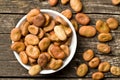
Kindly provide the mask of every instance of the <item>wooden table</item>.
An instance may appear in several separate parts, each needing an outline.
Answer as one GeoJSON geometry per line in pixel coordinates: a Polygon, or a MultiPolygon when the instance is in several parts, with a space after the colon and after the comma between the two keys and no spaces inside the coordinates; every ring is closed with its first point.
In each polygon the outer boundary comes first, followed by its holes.
{"type": "MultiPolygon", "coordinates": [[[[109,42],[106,42],[111,46],[112,52],[108,55],[100,55],[98,51],[96,49],[96,45],[99,43],[97,39],[97,36],[93,38],[84,38],[79,35],[77,35],[77,42],[78,40],[77,49],[74,57],[72,60],[65,68],[58,72],[53,74],[45,75],[38,75],[34,77],[32,77],[28,75],[28,71],[19,64],[14,55],[11,49],[10,50],[11,41],[9,35],[10,37],[10,32],[12,28],[14,28],[17,23],[27,12],[33,8],[50,9],[55,10],[59,12],[67,8],[71,8],[69,6],[69,4],[65,5],[59,4],[55,7],[50,7],[47,2],[47,0],[0,0],[0,77],[7,79],[13,79],[12,76],[15,79],[22,80],[19,78],[27,79],[25,78],[31,79],[38,78],[36,79],[47,80],[51,79],[53,80],[55,79],[60,80],[64,79],[65,80],[69,80],[67,79],[74,80],[91,80],[91,76],[93,72],[97,71],[97,69],[93,69],[89,70],[88,74],[83,78],[76,76],[76,68],[79,64],[84,63],[82,56],[83,51],[84,51],[90,48],[93,49],[97,57],[98,55],[102,61],[106,61],[110,62],[111,65],[115,65],[120,66],[120,27],[116,30],[112,30],[111,32],[113,36],[113,40],[109,42]]],[[[96,20],[101,19],[105,21],[106,19],[110,17],[114,17],[119,20],[119,24],[120,22],[120,5],[116,6],[113,6],[111,2],[111,0],[81,0],[84,6],[82,12],[87,14],[91,19],[90,25],[91,25],[95,26],[96,20]]],[[[115,76],[108,72],[109,73],[105,73],[105,77],[104,80],[120,80],[120,77],[115,76]]],[[[75,14],[74,10],[73,13],[74,14],[75,14]]]]}

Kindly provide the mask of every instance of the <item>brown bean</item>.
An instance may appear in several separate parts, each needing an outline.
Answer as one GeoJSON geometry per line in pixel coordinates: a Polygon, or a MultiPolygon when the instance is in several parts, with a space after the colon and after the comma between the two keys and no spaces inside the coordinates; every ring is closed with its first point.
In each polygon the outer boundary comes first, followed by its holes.
{"type": "MultiPolygon", "coordinates": [[[[50,55],[50,56],[54,58],[53,54],[51,53],[51,49],[54,45],[55,44],[50,44],[50,46],[48,48],[48,52],[50,55]]],[[[57,44],[57,46],[58,46],[58,45],[57,44]]]]}
{"type": "Polygon", "coordinates": [[[10,37],[12,41],[19,41],[21,38],[21,32],[19,28],[13,28],[11,31],[10,37]]]}
{"type": "Polygon", "coordinates": [[[109,27],[107,23],[102,21],[103,20],[97,20],[96,24],[96,28],[98,32],[103,33],[108,33],[110,31],[109,27]]]}
{"type": "Polygon", "coordinates": [[[70,9],[66,9],[62,11],[61,14],[63,14],[66,18],[71,19],[72,15],[72,11],[70,9]]]}
{"type": "Polygon", "coordinates": [[[49,5],[51,6],[55,6],[58,2],[58,0],[48,0],[49,5]]]}
{"type": "Polygon", "coordinates": [[[78,25],[76,20],[75,19],[71,19],[73,20],[70,20],[73,26],[77,33],[78,29],[78,25]]]}
{"type": "Polygon", "coordinates": [[[28,44],[29,45],[37,45],[39,42],[39,38],[36,36],[32,34],[27,34],[29,35],[25,36],[25,40],[28,44]]]}
{"type": "Polygon", "coordinates": [[[42,39],[45,33],[42,28],[39,28],[38,38],[41,39],[42,39]]]}
{"type": "Polygon", "coordinates": [[[94,57],[94,53],[93,50],[90,49],[86,50],[83,54],[83,58],[85,61],[89,61],[94,57]]]}
{"type": "Polygon", "coordinates": [[[82,6],[83,6],[81,1],[79,0],[70,0],[70,5],[72,9],[76,12],[80,12],[82,10],[82,6]]]}
{"type": "Polygon", "coordinates": [[[34,76],[38,74],[40,74],[38,73],[42,70],[41,69],[40,65],[36,64],[38,65],[33,65],[29,70],[29,72],[28,70],[29,75],[34,76]]]}
{"type": "Polygon", "coordinates": [[[115,5],[116,5],[120,4],[120,0],[112,0],[112,4],[115,5]]]}
{"type": "Polygon", "coordinates": [[[37,64],[37,60],[30,57],[28,57],[29,62],[31,66],[36,65],[37,64]]]}
{"type": "Polygon", "coordinates": [[[120,67],[114,66],[113,65],[110,69],[110,71],[113,75],[120,76],[120,67]]]}
{"type": "Polygon", "coordinates": [[[95,80],[100,80],[104,78],[104,74],[101,72],[94,72],[92,75],[92,79],[95,80]]]}
{"type": "Polygon", "coordinates": [[[28,26],[30,25],[29,22],[25,21],[26,22],[22,23],[21,27],[20,25],[21,34],[24,36],[26,36],[28,33],[28,26]]]}
{"type": "Polygon", "coordinates": [[[92,26],[83,26],[79,28],[79,34],[82,36],[87,37],[91,37],[95,36],[96,32],[96,29],[92,26]]]}
{"type": "Polygon", "coordinates": [[[97,46],[97,50],[101,52],[106,54],[110,53],[111,50],[109,45],[103,43],[99,43],[97,46]]]}
{"type": "Polygon", "coordinates": [[[58,69],[63,65],[63,61],[61,59],[57,59],[57,60],[53,58],[52,58],[49,64],[48,65],[49,68],[54,70],[58,69]]]}
{"type": "Polygon", "coordinates": [[[68,26],[67,22],[62,18],[60,16],[56,16],[55,19],[56,23],[59,23],[65,26],[68,26]]]}
{"type": "Polygon", "coordinates": [[[49,14],[45,13],[43,13],[43,14],[45,18],[45,25],[43,26],[47,26],[51,21],[51,16],[49,14]]]}
{"type": "Polygon", "coordinates": [[[68,46],[63,44],[64,45],[60,45],[60,47],[64,52],[66,55],[67,56],[71,55],[70,54],[70,50],[68,46]]]}
{"type": "Polygon", "coordinates": [[[99,65],[100,61],[101,60],[97,57],[96,57],[91,60],[90,60],[89,64],[88,62],[90,68],[95,68],[99,65]]]}
{"type": "Polygon", "coordinates": [[[108,62],[103,62],[99,64],[98,70],[101,72],[108,72],[110,69],[110,63],[108,62]]]}
{"type": "Polygon", "coordinates": [[[117,19],[113,18],[108,18],[106,21],[110,29],[115,29],[119,26],[118,22],[119,23],[117,19]]]}
{"type": "Polygon", "coordinates": [[[71,44],[72,37],[69,37],[64,44],[70,46],[71,44]]]}
{"type": "Polygon", "coordinates": [[[43,52],[40,54],[45,54],[47,56],[48,60],[48,63],[50,61],[51,57],[51,55],[47,52],[43,52]]]}
{"type": "Polygon", "coordinates": [[[36,46],[28,45],[26,48],[26,54],[30,57],[34,59],[37,59],[39,57],[40,51],[38,47],[36,46]]]}
{"type": "Polygon", "coordinates": [[[98,36],[98,40],[101,42],[106,42],[112,40],[112,35],[109,33],[100,33],[98,36]]]}
{"type": "Polygon", "coordinates": [[[83,63],[82,65],[81,63],[77,69],[76,74],[80,77],[82,77],[86,75],[88,71],[88,66],[87,65],[83,63]]]}
{"type": "Polygon", "coordinates": [[[68,26],[64,26],[62,25],[63,28],[68,38],[69,37],[72,35],[72,29],[68,26]]]}
{"type": "Polygon", "coordinates": [[[32,34],[37,35],[39,31],[39,28],[34,25],[29,25],[28,27],[28,31],[32,34]]]}
{"type": "Polygon", "coordinates": [[[59,46],[55,45],[51,45],[49,51],[50,49],[49,53],[52,54],[53,57],[57,59],[64,59],[66,56],[64,52],[59,46]]]}
{"type": "Polygon", "coordinates": [[[48,38],[52,41],[57,41],[57,42],[61,40],[56,36],[54,31],[50,32],[50,34],[48,36],[48,38]]]}
{"type": "Polygon", "coordinates": [[[55,21],[53,20],[52,20],[49,25],[44,27],[43,30],[46,32],[52,31],[54,29],[55,25],[55,21]]]}
{"type": "Polygon", "coordinates": [[[39,42],[39,47],[41,51],[45,51],[49,46],[51,41],[50,40],[49,38],[45,37],[39,42]]]}
{"type": "Polygon", "coordinates": [[[43,14],[41,13],[40,13],[34,17],[33,20],[33,25],[37,26],[38,27],[42,27],[45,23],[45,18],[43,14]]]}
{"type": "Polygon", "coordinates": [[[38,58],[37,63],[43,68],[45,68],[46,64],[47,66],[48,60],[48,59],[46,55],[44,54],[40,54],[38,58]]]}
{"type": "Polygon", "coordinates": [[[33,18],[39,14],[40,14],[40,9],[33,9],[29,11],[27,15],[27,20],[29,23],[33,23],[33,18]]]}
{"type": "Polygon", "coordinates": [[[17,52],[20,52],[25,50],[25,44],[22,42],[14,42],[13,44],[12,42],[11,49],[17,52]]]}
{"type": "Polygon", "coordinates": [[[28,62],[28,56],[27,56],[25,51],[21,51],[19,54],[21,60],[23,64],[27,64],[28,62]]]}
{"type": "Polygon", "coordinates": [[[63,5],[67,4],[70,0],[61,0],[61,2],[63,5]]]}
{"type": "Polygon", "coordinates": [[[86,14],[82,13],[77,13],[75,16],[76,21],[80,24],[83,25],[87,25],[90,21],[90,19],[86,14]]]}

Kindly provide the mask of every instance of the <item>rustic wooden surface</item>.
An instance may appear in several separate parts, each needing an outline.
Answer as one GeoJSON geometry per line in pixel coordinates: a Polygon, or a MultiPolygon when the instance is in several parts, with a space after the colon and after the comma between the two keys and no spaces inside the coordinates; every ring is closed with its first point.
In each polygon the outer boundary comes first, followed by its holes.
{"type": "MultiPolygon", "coordinates": [[[[76,40],[78,41],[77,48],[75,55],[73,59],[65,68],[60,71],[53,74],[45,75],[38,75],[34,77],[32,77],[28,75],[28,71],[20,65],[13,54],[13,53],[10,49],[11,42],[10,37],[9,39],[11,29],[14,28],[17,23],[29,10],[33,8],[50,9],[55,10],[59,12],[67,8],[68,8],[72,9],[69,6],[69,4],[65,5],[60,4],[60,0],[59,0],[59,4],[55,7],[50,7],[47,2],[47,0],[0,0],[0,74],[1,80],[6,79],[4,80],[14,79],[21,80],[20,78],[27,80],[27,79],[34,80],[34,78],[44,80],[48,80],[58,78],[57,80],[62,80],[60,79],[69,80],[67,79],[74,80],[91,80],[91,74],[96,71],[98,70],[96,69],[90,69],[86,77],[82,78],[76,76],[76,70],[75,70],[78,65],[84,62],[82,58],[82,52],[90,48],[94,50],[96,54],[96,56],[98,56],[103,60],[101,61],[106,61],[110,62],[111,65],[115,65],[120,66],[120,27],[116,30],[112,30],[111,32],[113,36],[113,40],[109,42],[107,42],[111,47],[112,48],[112,52],[108,55],[102,55],[96,50],[96,46],[99,42],[98,43],[97,37],[91,38],[84,38],[79,35],[77,35],[78,39],[76,40]]],[[[114,17],[119,20],[119,24],[120,22],[120,5],[116,6],[113,6],[111,2],[111,0],[81,0],[84,6],[82,12],[87,14],[91,19],[91,21],[89,25],[95,25],[96,20],[101,19],[105,21],[106,19],[110,17],[114,17]]],[[[104,80],[119,80],[120,77],[114,76],[109,72],[107,73],[105,73],[105,77],[104,80]]],[[[75,14],[74,10],[73,13],[74,14],[75,14]]]]}

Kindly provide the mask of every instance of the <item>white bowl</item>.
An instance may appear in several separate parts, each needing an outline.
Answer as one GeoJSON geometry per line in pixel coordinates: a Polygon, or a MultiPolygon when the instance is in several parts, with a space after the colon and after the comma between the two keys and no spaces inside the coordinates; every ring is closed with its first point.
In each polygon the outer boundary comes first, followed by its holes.
{"type": "MultiPolygon", "coordinates": [[[[60,69],[54,70],[43,70],[39,73],[42,74],[50,74],[58,71],[64,68],[72,59],[75,53],[77,44],[77,39],[75,30],[70,21],[64,16],[58,12],[52,10],[44,9],[39,10],[44,13],[47,13],[53,17],[59,16],[65,20],[68,24],[72,30],[73,34],[72,35],[72,39],[70,47],[70,55],[65,59],[63,64],[62,67],[58,68],[60,69]]],[[[19,53],[17,53],[14,51],[13,51],[15,56],[21,65],[28,70],[30,69],[28,68],[32,67],[30,65],[26,65],[22,63],[18,54],[19,53]]],[[[26,19],[26,15],[17,23],[16,27],[19,27],[26,19]]]]}

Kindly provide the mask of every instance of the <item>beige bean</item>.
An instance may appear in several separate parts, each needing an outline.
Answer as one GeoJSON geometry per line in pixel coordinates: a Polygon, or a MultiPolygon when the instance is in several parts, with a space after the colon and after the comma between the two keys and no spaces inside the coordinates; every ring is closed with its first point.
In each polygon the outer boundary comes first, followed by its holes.
{"type": "Polygon", "coordinates": [[[29,72],[28,70],[29,75],[34,76],[38,74],[40,74],[38,73],[42,70],[41,69],[40,65],[36,64],[38,65],[33,65],[29,70],[29,72]]]}
{"type": "Polygon", "coordinates": [[[77,69],[76,74],[80,77],[82,77],[86,75],[88,71],[88,66],[85,64],[80,64],[78,68],[77,69]]]}

